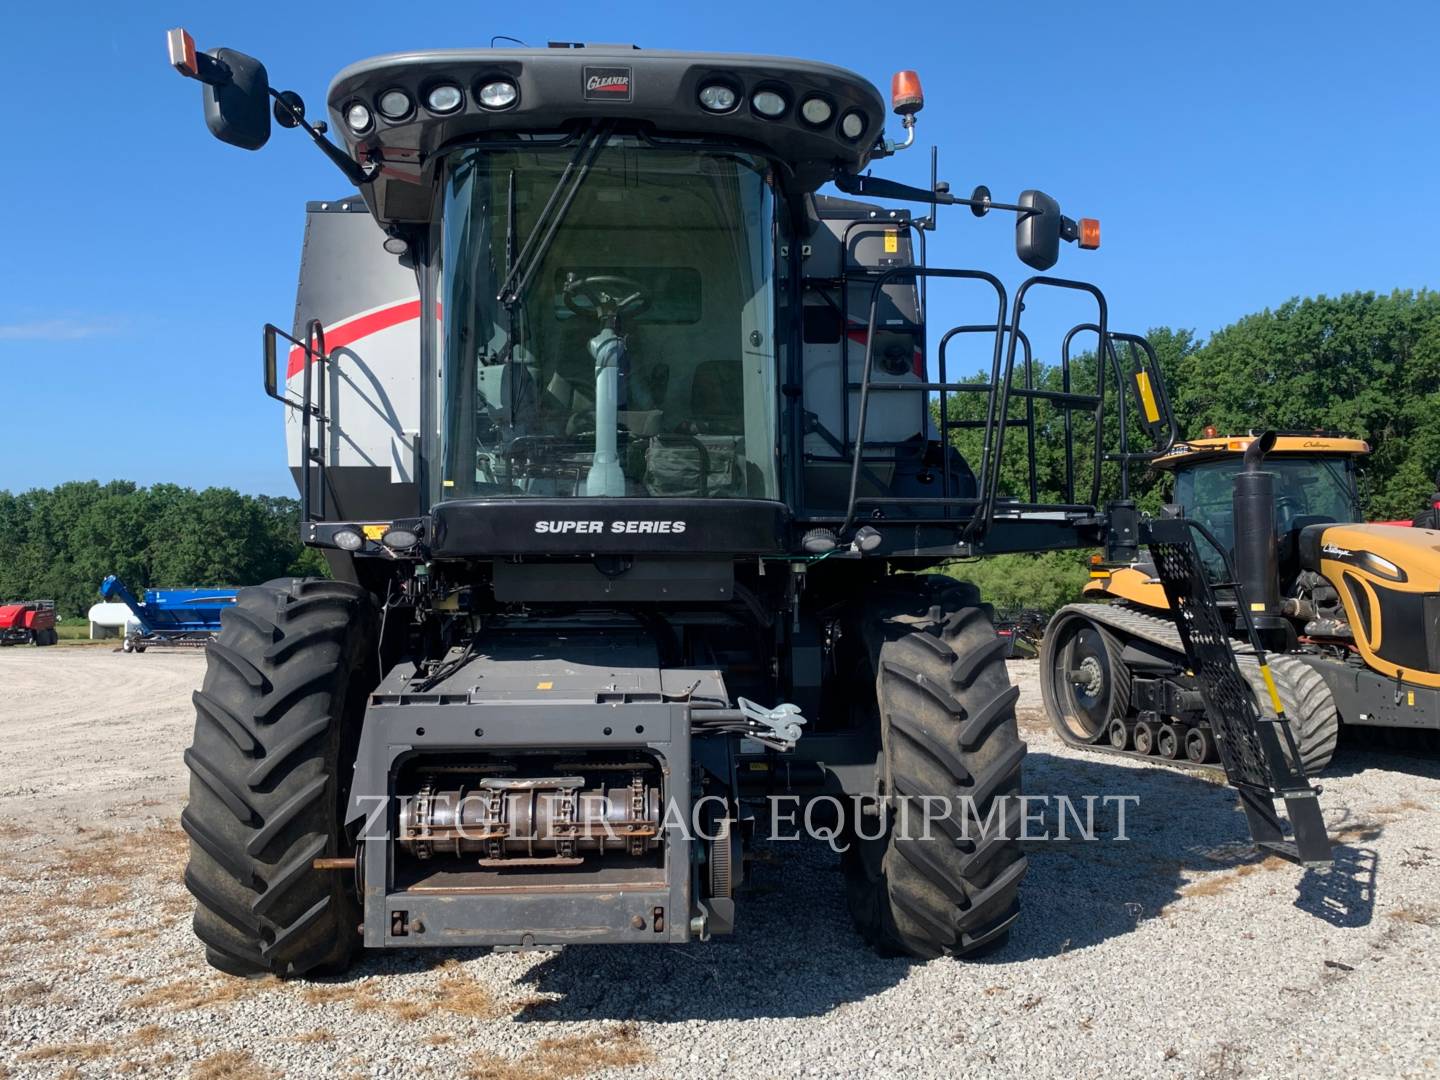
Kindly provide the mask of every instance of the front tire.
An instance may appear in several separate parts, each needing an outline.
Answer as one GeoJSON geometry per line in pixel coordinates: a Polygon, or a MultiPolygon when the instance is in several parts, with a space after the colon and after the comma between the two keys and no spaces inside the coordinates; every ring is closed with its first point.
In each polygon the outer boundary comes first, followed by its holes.
{"type": "Polygon", "coordinates": [[[193,925],[211,965],[230,974],[295,976],[319,967],[335,971],[347,965],[356,943],[359,908],[348,873],[314,870],[314,859],[352,854],[344,832],[344,780],[349,777],[366,695],[376,682],[374,610],[367,592],[352,584],[323,580],[285,580],[242,590],[235,605],[222,613],[222,631],[208,647],[204,687],[193,695],[197,713],[193,744],[184,756],[191,773],[190,799],[180,821],[192,843],[184,881],[197,902],[193,925]]]}
{"type": "Polygon", "coordinates": [[[1028,865],[1017,844],[1021,764],[1026,748],[1019,736],[1013,707],[1019,690],[1010,686],[1003,656],[1005,647],[973,590],[942,578],[904,612],[880,603],[878,633],[885,638],[875,654],[877,697],[885,781],[879,807],[883,829],[869,822],[863,831],[880,835],[871,841],[852,836],[844,861],[851,914],[861,934],[882,953],[921,957],[976,955],[1002,946],[1019,911],[1018,888],[1028,865]],[[937,795],[945,800],[924,826],[925,799],[937,795]]]}
{"type": "MultiPolygon", "coordinates": [[[[1300,764],[1307,776],[1314,776],[1330,764],[1337,746],[1339,730],[1339,716],[1331,691],[1323,676],[1307,663],[1292,656],[1270,654],[1267,661],[1300,754],[1300,764]]],[[[1252,661],[1241,661],[1242,672],[1250,683],[1263,716],[1273,718],[1275,713],[1257,664],[1252,661]]],[[[1288,744],[1282,739],[1282,749],[1290,759],[1288,744]]]]}

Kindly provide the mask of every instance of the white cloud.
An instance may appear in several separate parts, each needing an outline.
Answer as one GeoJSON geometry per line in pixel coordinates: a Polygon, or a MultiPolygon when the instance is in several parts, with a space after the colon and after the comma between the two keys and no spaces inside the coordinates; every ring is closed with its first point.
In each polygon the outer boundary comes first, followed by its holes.
{"type": "Polygon", "coordinates": [[[121,322],[115,319],[51,319],[14,323],[0,323],[0,341],[66,341],[114,335],[121,330],[121,322]]]}

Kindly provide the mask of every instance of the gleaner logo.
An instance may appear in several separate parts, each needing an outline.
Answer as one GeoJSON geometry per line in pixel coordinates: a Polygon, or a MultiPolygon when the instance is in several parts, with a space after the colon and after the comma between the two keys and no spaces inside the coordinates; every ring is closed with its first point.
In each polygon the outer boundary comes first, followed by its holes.
{"type": "Polygon", "coordinates": [[[584,98],[595,100],[631,100],[631,69],[623,67],[588,67],[584,67],[584,98]]]}

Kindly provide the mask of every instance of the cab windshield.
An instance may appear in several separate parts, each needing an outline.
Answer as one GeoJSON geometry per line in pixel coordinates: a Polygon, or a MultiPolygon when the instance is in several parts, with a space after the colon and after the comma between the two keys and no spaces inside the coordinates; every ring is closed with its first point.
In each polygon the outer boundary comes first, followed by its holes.
{"type": "MultiPolygon", "coordinates": [[[[1298,458],[1266,457],[1263,470],[1275,474],[1276,534],[1284,535],[1300,525],[1361,520],[1351,460],[1343,456],[1298,458]]],[[[1234,548],[1233,496],[1235,475],[1244,467],[1240,455],[1179,470],[1175,477],[1175,501],[1185,508],[1186,515],[1208,527],[1229,553],[1234,548]]]]}
{"type": "Polygon", "coordinates": [[[725,149],[665,149],[623,135],[580,146],[539,141],[464,148],[449,155],[444,198],[442,261],[442,497],[777,497],[777,385],[773,328],[773,195],[764,160],[725,149]]]}

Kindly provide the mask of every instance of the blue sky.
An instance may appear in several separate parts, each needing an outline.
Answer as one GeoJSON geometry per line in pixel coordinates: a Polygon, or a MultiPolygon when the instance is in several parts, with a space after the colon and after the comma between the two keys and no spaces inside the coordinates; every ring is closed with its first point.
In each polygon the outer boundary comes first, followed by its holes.
{"type": "MultiPolygon", "coordinates": [[[[7,446],[0,455],[0,488],[19,489],[87,478],[231,485],[250,492],[292,493],[284,465],[280,408],[260,391],[259,326],[291,317],[305,200],[344,194],[345,181],[300,135],[277,130],[265,150],[251,155],[212,140],[202,122],[198,89],[167,68],[162,38],[168,26],[187,25],[202,49],[225,45],[260,56],[276,84],[297,90],[317,113],[331,76],[348,62],[377,53],[427,47],[485,46],[493,33],[544,43],[547,39],[635,42],[643,46],[774,53],[826,60],[860,71],[885,89],[895,68],[918,68],[928,96],[915,149],[876,170],[912,182],[925,180],[928,144],[940,145],[941,176],[959,193],[982,181],[1005,200],[1034,185],[1055,194],[1067,212],[1103,220],[1103,249],[1089,255],[1067,247],[1057,271],[1097,281],[1109,296],[1115,326],[1186,326],[1203,333],[1295,295],[1438,286],[1440,154],[1434,77],[1440,6],[1431,3],[959,4],[940,5],[544,3],[522,5],[78,3],[22,5],[6,15],[0,54],[8,86],[0,185],[7,253],[0,276],[0,408],[7,446]]],[[[1025,276],[1011,249],[1011,220],[950,211],[931,247],[932,265],[984,266],[1014,284],[1025,276]]]]}

